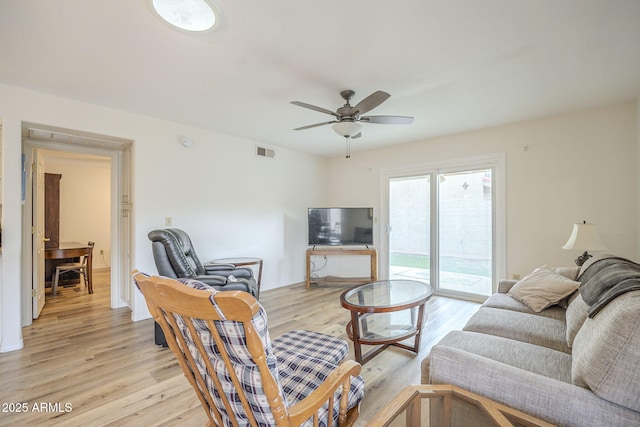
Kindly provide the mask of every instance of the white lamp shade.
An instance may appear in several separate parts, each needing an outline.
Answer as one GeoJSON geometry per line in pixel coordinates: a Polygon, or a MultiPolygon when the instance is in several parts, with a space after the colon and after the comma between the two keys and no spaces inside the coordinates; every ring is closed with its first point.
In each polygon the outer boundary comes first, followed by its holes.
{"type": "Polygon", "coordinates": [[[348,121],[343,121],[332,125],[335,132],[344,137],[352,137],[360,132],[362,125],[356,122],[348,121]]]}
{"type": "Polygon", "coordinates": [[[562,248],[569,250],[592,251],[604,251],[609,250],[602,242],[596,231],[594,224],[586,223],[575,223],[572,232],[567,242],[562,248]]]}

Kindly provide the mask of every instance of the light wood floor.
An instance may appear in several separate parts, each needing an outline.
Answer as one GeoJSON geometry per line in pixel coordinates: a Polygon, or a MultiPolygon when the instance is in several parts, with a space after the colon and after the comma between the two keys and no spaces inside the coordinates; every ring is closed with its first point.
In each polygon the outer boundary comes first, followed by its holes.
{"type": "MultiPolygon", "coordinates": [[[[62,288],[56,297],[49,295],[41,317],[23,331],[25,349],[0,355],[0,426],[106,426],[203,426],[207,419],[195,395],[169,350],[154,345],[152,320],[131,322],[129,309],[109,309],[109,275],[107,270],[94,273],[94,295],[72,288],[62,288]]],[[[420,363],[435,343],[451,329],[460,329],[477,309],[478,304],[434,296],[427,304],[428,317],[425,327],[421,350],[418,355],[396,348],[389,348],[363,366],[362,374],[366,385],[366,393],[357,425],[362,426],[383,406],[406,385],[420,383],[420,363]]],[[[272,339],[291,329],[310,329],[346,338],[345,328],[350,313],[339,305],[339,294],[347,288],[335,285],[305,289],[302,284],[262,292],[260,300],[266,309],[272,339]]]]}

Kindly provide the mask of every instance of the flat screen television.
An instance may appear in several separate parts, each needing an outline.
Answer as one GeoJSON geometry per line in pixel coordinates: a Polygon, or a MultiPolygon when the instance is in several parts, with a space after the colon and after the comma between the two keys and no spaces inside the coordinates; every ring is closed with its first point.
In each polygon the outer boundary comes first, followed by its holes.
{"type": "Polygon", "coordinates": [[[334,246],[349,245],[373,245],[373,208],[354,207],[352,208],[308,208],[308,243],[313,246],[318,245],[330,245],[334,246]]]}

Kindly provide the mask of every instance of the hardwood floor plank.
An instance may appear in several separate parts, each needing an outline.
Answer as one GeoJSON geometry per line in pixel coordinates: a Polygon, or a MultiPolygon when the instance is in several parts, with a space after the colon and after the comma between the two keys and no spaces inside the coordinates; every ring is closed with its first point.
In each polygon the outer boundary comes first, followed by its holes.
{"type": "MultiPolygon", "coordinates": [[[[194,392],[184,376],[171,352],[153,344],[153,320],[131,322],[129,309],[110,309],[109,271],[94,272],[94,294],[88,295],[85,289],[61,288],[55,298],[47,293],[47,301],[41,316],[30,326],[23,329],[25,349],[0,355],[0,403],[26,403],[29,411],[21,413],[0,413],[0,426],[31,425],[88,426],[202,426],[208,420],[194,392]],[[65,404],[71,405],[71,411],[64,411],[65,404]],[[41,403],[46,410],[35,411],[41,403]]],[[[362,367],[362,375],[365,381],[365,396],[357,425],[361,426],[405,386],[420,381],[420,363],[436,342],[450,330],[459,329],[478,308],[478,304],[434,296],[427,304],[427,317],[419,355],[397,348],[388,348],[362,367]]],[[[271,339],[293,329],[308,329],[347,339],[345,328],[350,319],[350,313],[340,306],[339,295],[348,288],[339,284],[313,286],[308,290],[301,284],[261,292],[261,301],[267,312],[271,339]]],[[[350,358],[353,358],[353,347],[350,342],[350,358]]]]}

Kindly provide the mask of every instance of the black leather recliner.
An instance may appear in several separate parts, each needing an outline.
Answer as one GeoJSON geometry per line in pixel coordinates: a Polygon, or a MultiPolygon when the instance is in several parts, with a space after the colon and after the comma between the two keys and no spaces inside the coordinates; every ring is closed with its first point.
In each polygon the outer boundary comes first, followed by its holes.
{"type": "MultiPolygon", "coordinates": [[[[159,229],[148,232],[148,237],[152,244],[153,256],[159,275],[176,279],[183,278],[189,278],[201,281],[220,291],[237,290],[248,292],[257,298],[259,290],[251,268],[237,268],[231,264],[202,264],[194,249],[190,238],[187,233],[179,229],[159,229]]],[[[156,344],[166,346],[166,341],[160,327],[156,323],[155,338],[156,344]]]]}
{"type": "Polygon", "coordinates": [[[152,249],[155,263],[160,275],[172,278],[192,278],[203,282],[218,290],[240,290],[248,292],[254,296],[258,295],[256,281],[253,276],[253,271],[249,268],[237,268],[231,264],[202,264],[198,257],[187,233],[179,229],[160,229],[148,232],[148,237],[152,243],[152,249]]]}

